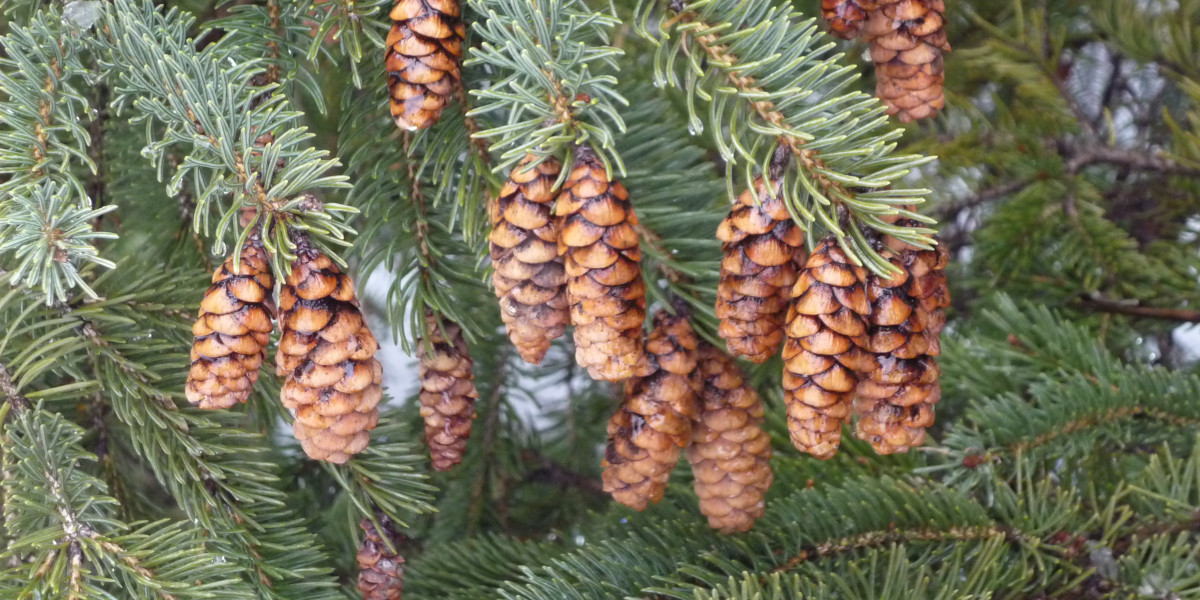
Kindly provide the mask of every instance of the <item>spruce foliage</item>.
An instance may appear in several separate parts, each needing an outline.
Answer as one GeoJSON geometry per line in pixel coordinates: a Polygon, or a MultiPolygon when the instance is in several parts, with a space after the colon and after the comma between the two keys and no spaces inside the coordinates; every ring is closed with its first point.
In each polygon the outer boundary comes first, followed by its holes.
{"type": "Polygon", "coordinates": [[[385,48],[393,3],[382,0],[0,0],[0,569],[0,598],[319,599],[355,597],[362,522],[397,527],[385,554],[404,557],[406,598],[537,600],[635,598],[718,600],[838,598],[1187,598],[1200,596],[1200,387],[1195,336],[1200,265],[1200,0],[968,0],[947,6],[946,107],[936,118],[901,126],[876,98],[868,45],[827,36],[819,0],[468,0],[459,7],[466,26],[461,87],[429,129],[402,132],[389,114],[385,48]],[[926,249],[936,242],[949,249],[953,304],[941,347],[942,397],[926,446],[883,458],[846,432],[838,456],[820,462],[790,446],[778,358],[739,365],[764,401],[774,477],[763,514],[748,533],[713,532],[697,506],[690,467],[676,466],[663,500],[639,514],[608,499],[600,477],[606,422],[621,398],[620,386],[590,380],[575,362],[570,334],[553,342],[540,365],[526,364],[509,342],[490,283],[488,207],[519,160],[558,160],[565,182],[585,144],[636,208],[648,311],[683,315],[703,342],[724,348],[714,307],[723,249],[714,232],[736,198],[761,180],[779,194],[811,250],[827,236],[868,273],[888,274],[880,235],[926,249]],[[296,231],[353,277],[380,343],[387,395],[368,448],[341,466],[307,460],[290,434],[292,416],[279,402],[280,379],[265,365],[245,405],[202,412],[184,400],[193,322],[213,269],[260,235],[277,282],[288,275],[298,247],[296,231]],[[476,419],[461,463],[446,473],[431,470],[420,414],[416,364],[439,322],[460,326],[474,365],[476,419]]]}

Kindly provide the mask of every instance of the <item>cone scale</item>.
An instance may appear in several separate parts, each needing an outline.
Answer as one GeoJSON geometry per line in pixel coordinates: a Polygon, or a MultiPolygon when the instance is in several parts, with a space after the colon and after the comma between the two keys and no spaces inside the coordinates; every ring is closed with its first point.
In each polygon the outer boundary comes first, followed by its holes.
{"type": "Polygon", "coordinates": [[[698,369],[701,386],[699,394],[700,415],[693,425],[692,445],[687,449],[687,456],[693,470],[695,492],[699,500],[701,511],[707,518],[710,526],[725,533],[748,531],[765,510],[764,495],[774,480],[769,461],[772,455],[769,435],[762,429],[764,407],[756,391],[747,384],[734,361],[712,346],[705,345],[700,348],[698,369]]]}
{"type": "Polygon", "coordinates": [[[867,318],[870,308],[862,283],[866,273],[862,268],[854,265],[832,237],[820,243],[809,258],[792,291],[793,299],[788,311],[784,361],[783,383],[791,439],[797,448],[821,459],[832,458],[840,443],[842,425],[849,421],[851,404],[858,379],[856,373],[874,368],[874,357],[860,347],[867,332],[867,318]]]}
{"type": "Polygon", "coordinates": [[[363,519],[359,524],[365,535],[356,555],[359,572],[356,587],[362,595],[363,600],[401,600],[403,588],[404,558],[397,553],[389,549],[388,541],[394,549],[402,538],[388,517],[380,516],[379,520],[382,531],[369,519],[363,519]]]}
{"type": "Polygon", "coordinates": [[[193,326],[194,341],[191,351],[191,364],[184,394],[190,403],[202,409],[225,409],[246,401],[257,378],[273,328],[273,280],[267,256],[261,245],[252,241],[241,249],[239,262],[235,263],[232,255],[213,275],[212,284],[204,295],[197,319],[193,326]]]}
{"type": "Polygon", "coordinates": [[[426,441],[430,452],[432,465],[435,470],[445,471],[461,463],[472,426],[478,394],[474,384],[473,363],[460,327],[452,322],[441,321],[431,312],[426,312],[427,339],[418,340],[419,363],[418,368],[421,390],[419,395],[420,413],[424,420],[426,441]]]}
{"type": "Polygon", "coordinates": [[[390,13],[393,24],[385,42],[385,58],[391,113],[397,126],[410,131],[425,129],[436,123],[461,82],[461,62],[465,29],[461,16],[460,6],[457,0],[398,0],[390,13]]]}
{"type": "Polygon", "coordinates": [[[297,257],[280,293],[281,325],[282,333],[276,358],[276,373],[286,377],[281,394],[282,404],[296,415],[292,430],[309,458],[343,464],[353,455],[363,451],[369,442],[369,432],[378,422],[378,404],[382,398],[382,366],[375,356],[378,344],[359,308],[352,280],[326,256],[302,241],[298,244],[297,257]]]}
{"type": "Polygon", "coordinates": [[[876,94],[887,106],[888,114],[896,114],[901,122],[908,122],[933,116],[944,107],[944,53],[950,51],[945,28],[945,0],[878,0],[859,4],[878,5],[870,12],[862,26],[862,36],[870,45],[870,53],[876,68],[877,89],[876,94]]]}
{"type": "Polygon", "coordinates": [[[569,321],[569,313],[566,295],[566,277],[562,258],[558,253],[558,228],[552,214],[554,199],[553,186],[560,172],[560,165],[555,159],[548,159],[530,168],[536,159],[530,154],[514,168],[496,200],[490,206],[492,229],[489,238],[494,271],[493,283],[509,338],[525,361],[534,364],[539,364],[553,341],[562,335],[569,321]]]}
{"type": "Polygon", "coordinates": [[[634,375],[644,366],[643,329],[646,290],[641,271],[641,252],[635,226],[638,222],[626,190],[620,182],[609,180],[603,165],[590,149],[581,146],[576,149],[574,166],[555,205],[555,214],[559,221],[559,254],[563,257],[567,280],[567,296],[574,333],[577,363],[586,369],[594,380],[621,381],[634,375]]]}
{"type": "Polygon", "coordinates": [[[717,236],[723,243],[723,255],[715,310],[720,322],[718,334],[725,339],[730,354],[744,357],[756,363],[765,362],[777,352],[783,340],[788,298],[804,259],[803,232],[794,222],[785,207],[777,184],[776,195],[772,196],[761,178],[755,182],[754,192],[744,191],[731,211],[718,228],[717,236]]]}
{"type": "Polygon", "coordinates": [[[685,318],[661,312],[655,316],[655,327],[647,339],[647,374],[627,381],[625,388],[625,401],[608,424],[609,439],[603,463],[603,486],[617,501],[637,510],[644,510],[649,504],[660,500],[666,488],[670,472],[677,462],[680,449],[691,441],[693,422],[699,415],[696,399],[698,383],[696,367],[699,340],[685,318]]]}
{"type": "Polygon", "coordinates": [[[880,454],[904,452],[925,442],[925,429],[934,423],[934,406],[940,398],[939,369],[935,357],[940,354],[939,334],[945,322],[944,311],[950,300],[943,269],[948,260],[945,250],[940,247],[929,251],[908,250],[897,253],[886,249],[883,255],[894,265],[901,268],[901,272],[891,277],[869,276],[866,287],[871,306],[870,330],[862,345],[865,350],[874,353],[876,365],[862,375],[853,406],[857,417],[856,436],[868,442],[880,454]]]}

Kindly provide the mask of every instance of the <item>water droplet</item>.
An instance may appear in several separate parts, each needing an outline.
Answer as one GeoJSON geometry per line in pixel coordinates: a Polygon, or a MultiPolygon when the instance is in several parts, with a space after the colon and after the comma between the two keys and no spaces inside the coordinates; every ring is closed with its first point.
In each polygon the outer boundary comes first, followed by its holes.
{"type": "Polygon", "coordinates": [[[90,28],[99,17],[101,2],[90,0],[75,0],[66,4],[63,11],[63,19],[69,23],[82,28],[90,28]]]}

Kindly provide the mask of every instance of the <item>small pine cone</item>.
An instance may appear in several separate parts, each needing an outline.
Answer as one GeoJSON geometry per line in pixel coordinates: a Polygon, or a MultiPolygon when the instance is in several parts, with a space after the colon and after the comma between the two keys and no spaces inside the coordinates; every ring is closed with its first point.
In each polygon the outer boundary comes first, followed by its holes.
{"type": "Polygon", "coordinates": [[[852,397],[857,383],[856,373],[874,368],[874,357],[859,347],[867,331],[866,317],[870,307],[861,282],[864,277],[863,269],[852,264],[833,238],[827,238],[820,243],[809,258],[792,291],[793,300],[789,309],[783,358],[785,362],[783,378],[791,439],[797,448],[821,459],[832,458],[840,443],[842,424],[849,421],[852,397]]]}
{"type": "Polygon", "coordinates": [[[625,385],[625,401],[610,421],[608,427],[609,438],[605,456],[603,476],[604,490],[612,494],[617,501],[637,510],[644,510],[649,502],[658,502],[665,491],[670,472],[678,460],[679,448],[686,446],[692,437],[692,423],[699,415],[696,402],[697,380],[697,350],[699,340],[685,318],[660,311],[655,317],[655,326],[646,342],[647,360],[646,375],[629,379],[625,385]]]}
{"type": "Polygon", "coordinates": [[[445,471],[462,462],[475,414],[475,400],[479,397],[474,383],[473,364],[460,327],[452,322],[438,320],[431,312],[426,312],[427,339],[418,341],[421,415],[425,422],[425,434],[433,468],[440,471],[445,471]]]}
{"type": "Polygon", "coordinates": [[[282,335],[276,357],[277,372],[286,378],[281,394],[282,405],[295,412],[294,434],[310,458],[341,464],[365,449],[369,440],[369,432],[378,422],[378,404],[382,398],[382,366],[375,357],[378,344],[359,308],[351,278],[339,270],[329,257],[310,247],[302,239],[296,259],[280,293],[282,335]]]}
{"type": "Polygon", "coordinates": [[[461,61],[465,28],[460,16],[460,6],[458,0],[398,0],[390,14],[393,24],[384,44],[391,113],[398,127],[410,131],[428,128],[437,121],[461,81],[461,61]]]}
{"type": "Polygon", "coordinates": [[[756,363],[763,363],[777,352],[783,339],[784,322],[790,290],[804,261],[803,232],[791,218],[780,195],[770,196],[761,177],[755,184],[758,200],[747,190],[741,194],[736,205],[718,228],[717,236],[723,243],[723,258],[721,266],[716,313],[720,320],[719,335],[724,338],[731,354],[744,357],[756,363]]]}
{"type": "Polygon", "coordinates": [[[555,215],[560,218],[559,254],[563,256],[568,281],[567,292],[578,364],[587,368],[590,376],[597,380],[620,381],[631,377],[644,367],[643,338],[643,323],[645,319],[645,287],[640,266],[641,252],[635,226],[638,222],[626,190],[620,182],[608,180],[604,166],[587,147],[578,147],[575,165],[555,205],[555,215]]]}
{"type": "Polygon", "coordinates": [[[383,531],[381,535],[370,519],[363,519],[360,524],[365,536],[356,555],[359,569],[357,588],[362,595],[363,600],[401,600],[402,595],[405,558],[389,550],[384,538],[385,534],[392,547],[397,547],[402,537],[394,528],[390,518],[380,515],[379,520],[383,531]]]}
{"type": "Polygon", "coordinates": [[[694,473],[694,487],[702,513],[707,516],[710,526],[725,533],[748,531],[765,510],[764,497],[774,478],[769,462],[772,454],[769,436],[762,428],[764,409],[757,392],[743,380],[743,376],[733,360],[714,347],[705,345],[701,348],[698,370],[703,381],[700,393],[701,416],[693,425],[692,445],[686,451],[694,473]]]}
{"type": "Polygon", "coordinates": [[[239,263],[235,266],[232,256],[212,275],[212,283],[201,302],[198,317],[192,328],[195,337],[191,351],[191,364],[185,390],[186,400],[202,409],[225,409],[246,401],[257,378],[273,328],[272,313],[273,278],[265,251],[257,243],[248,243],[241,250],[239,263]]]}
{"type": "Polygon", "coordinates": [[[852,39],[858,36],[861,31],[863,23],[867,16],[868,6],[872,7],[877,3],[867,0],[821,0],[822,14],[829,25],[831,33],[842,39],[852,39]]]}
{"type": "Polygon", "coordinates": [[[539,364],[553,341],[563,334],[569,319],[566,291],[566,275],[557,246],[558,235],[557,224],[551,213],[555,197],[551,190],[560,171],[559,162],[549,158],[528,171],[524,169],[536,159],[530,154],[513,169],[498,198],[491,206],[490,252],[494,267],[493,283],[510,339],[526,363],[539,364]]]}
{"type": "Polygon", "coordinates": [[[944,285],[944,277],[937,276],[945,265],[944,254],[937,251],[907,251],[899,255],[885,249],[883,256],[902,271],[888,278],[872,275],[867,278],[867,294],[871,303],[870,332],[861,343],[864,349],[876,355],[874,368],[862,371],[854,402],[854,412],[859,416],[855,435],[867,441],[881,454],[903,452],[924,442],[926,429],[934,420],[934,405],[940,399],[939,370],[934,356],[940,353],[938,334],[944,322],[942,301],[948,301],[948,293],[934,289],[944,285]],[[922,293],[922,297],[915,296],[914,289],[922,293]]]}
{"type": "Polygon", "coordinates": [[[871,12],[862,30],[864,38],[869,41],[872,59],[876,66],[877,95],[888,107],[887,114],[896,114],[903,123],[932,116],[944,106],[944,66],[943,53],[951,50],[944,27],[945,0],[892,0],[878,2],[879,7],[871,12]]]}

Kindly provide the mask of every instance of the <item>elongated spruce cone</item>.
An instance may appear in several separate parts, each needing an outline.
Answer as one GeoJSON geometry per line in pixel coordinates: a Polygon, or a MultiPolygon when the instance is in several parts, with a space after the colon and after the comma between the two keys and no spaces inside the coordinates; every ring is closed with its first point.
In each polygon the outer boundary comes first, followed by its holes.
{"type": "Polygon", "coordinates": [[[359,570],[357,589],[362,595],[363,600],[401,600],[402,596],[405,558],[389,549],[384,537],[385,535],[393,548],[398,547],[402,537],[395,529],[390,519],[384,515],[380,515],[379,520],[382,532],[377,529],[370,519],[363,519],[360,524],[365,536],[356,555],[359,570]]]}
{"type": "Polygon", "coordinates": [[[473,364],[460,326],[448,321],[440,321],[430,312],[426,312],[428,340],[418,340],[421,415],[425,423],[425,434],[433,468],[440,471],[445,471],[462,462],[475,414],[475,400],[479,397],[474,383],[473,364]]]}
{"type": "Polygon", "coordinates": [[[699,417],[696,395],[699,384],[697,366],[699,340],[685,318],[660,311],[655,318],[655,326],[646,342],[647,360],[646,374],[626,381],[624,402],[608,424],[609,438],[604,460],[602,477],[605,491],[611,493],[616,501],[641,511],[651,502],[658,502],[665,491],[670,472],[678,460],[679,450],[691,441],[693,420],[699,417]]]}
{"type": "Polygon", "coordinates": [[[458,0],[398,0],[390,14],[393,24],[386,40],[385,56],[391,113],[398,127],[407,130],[425,129],[436,123],[461,81],[462,44],[465,37],[465,28],[460,16],[460,6],[458,0]]]}
{"type": "Polygon", "coordinates": [[[644,366],[643,339],[643,323],[645,319],[645,287],[640,266],[641,252],[635,226],[638,222],[626,190],[620,182],[608,180],[604,166],[589,148],[579,146],[575,153],[575,164],[555,207],[555,214],[560,219],[559,246],[568,279],[567,292],[578,364],[586,368],[594,380],[621,381],[636,374],[644,366]]]}
{"type": "Polygon", "coordinates": [[[797,448],[821,459],[832,458],[840,444],[842,424],[849,421],[852,398],[857,384],[857,372],[869,370],[874,367],[874,356],[860,348],[867,333],[868,299],[861,282],[865,275],[861,267],[853,265],[832,237],[820,243],[809,258],[792,291],[793,300],[788,312],[787,337],[783,352],[784,364],[783,382],[791,439],[797,448]]]}
{"type": "Polygon", "coordinates": [[[899,255],[885,249],[883,256],[903,271],[889,278],[868,276],[866,288],[871,305],[870,330],[863,347],[876,355],[875,367],[862,375],[854,402],[854,410],[858,417],[856,436],[869,442],[879,454],[904,452],[925,442],[925,429],[934,423],[934,406],[940,398],[939,369],[934,357],[940,354],[939,334],[945,322],[944,309],[950,300],[942,271],[946,263],[946,253],[941,249],[929,251],[907,251],[899,255]]]}
{"type": "Polygon", "coordinates": [[[714,347],[703,344],[700,350],[698,370],[702,379],[700,395],[700,417],[694,422],[692,444],[686,451],[694,473],[694,487],[702,512],[708,519],[710,526],[725,533],[748,531],[765,510],[764,496],[774,480],[769,461],[772,455],[769,435],[762,428],[764,409],[758,393],[745,382],[742,373],[733,360],[714,347]]]}
{"type": "Polygon", "coordinates": [[[869,10],[876,8],[878,3],[874,0],[822,0],[821,4],[823,17],[829,25],[830,32],[841,39],[853,39],[859,35],[869,10]]]}
{"type": "Polygon", "coordinates": [[[718,228],[717,236],[724,244],[715,314],[720,318],[719,335],[724,338],[731,354],[744,357],[756,363],[763,363],[777,352],[783,339],[784,324],[790,290],[794,284],[805,254],[803,232],[790,217],[780,194],[771,197],[761,177],[754,185],[759,199],[747,190],[739,196],[738,202],[718,228]]]}
{"type": "Polygon", "coordinates": [[[191,363],[185,390],[186,400],[202,409],[224,409],[246,401],[257,378],[272,331],[272,299],[274,283],[266,253],[259,244],[251,242],[242,247],[239,261],[236,266],[231,255],[213,275],[212,283],[201,302],[198,317],[192,328],[195,337],[191,351],[191,363]]]}
{"type": "Polygon", "coordinates": [[[523,359],[531,364],[539,364],[553,341],[563,334],[570,318],[566,295],[566,275],[558,249],[558,229],[551,212],[555,197],[552,189],[560,171],[560,164],[551,157],[530,170],[524,170],[536,159],[530,154],[514,168],[491,209],[490,253],[494,268],[493,282],[509,337],[523,359]]]}
{"type": "Polygon", "coordinates": [[[359,308],[351,278],[340,271],[330,258],[301,241],[292,268],[280,293],[282,335],[276,357],[277,374],[286,377],[281,394],[282,405],[295,412],[294,434],[310,458],[341,464],[365,449],[369,441],[369,432],[378,422],[378,405],[382,397],[382,366],[375,357],[378,344],[359,308]]]}
{"type": "Polygon", "coordinates": [[[896,114],[902,123],[933,116],[944,106],[944,53],[951,50],[944,27],[945,0],[877,0],[878,8],[871,11],[862,30],[864,39],[870,43],[870,52],[876,68],[877,96],[888,106],[887,114],[896,114]]]}

